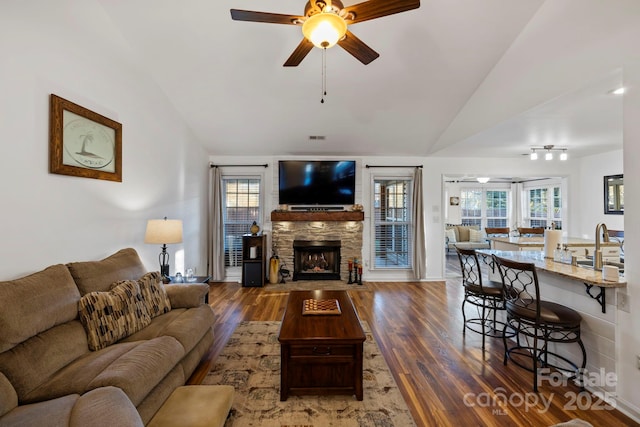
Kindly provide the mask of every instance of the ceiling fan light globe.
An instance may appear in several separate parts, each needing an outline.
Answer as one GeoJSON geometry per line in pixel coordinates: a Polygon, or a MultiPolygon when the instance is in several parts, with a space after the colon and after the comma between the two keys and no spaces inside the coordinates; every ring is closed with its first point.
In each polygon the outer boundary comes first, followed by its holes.
{"type": "Polygon", "coordinates": [[[339,40],[343,38],[347,30],[347,25],[343,18],[333,13],[318,13],[307,18],[302,26],[303,36],[313,43],[317,48],[329,48],[335,45],[339,40]]]}

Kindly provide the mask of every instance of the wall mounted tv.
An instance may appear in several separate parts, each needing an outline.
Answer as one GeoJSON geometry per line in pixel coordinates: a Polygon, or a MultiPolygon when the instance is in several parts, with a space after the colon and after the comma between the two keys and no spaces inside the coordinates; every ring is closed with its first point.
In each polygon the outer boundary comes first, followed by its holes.
{"type": "Polygon", "coordinates": [[[279,162],[279,203],[290,205],[352,205],[355,201],[355,161],[308,161],[286,160],[279,162]]]}

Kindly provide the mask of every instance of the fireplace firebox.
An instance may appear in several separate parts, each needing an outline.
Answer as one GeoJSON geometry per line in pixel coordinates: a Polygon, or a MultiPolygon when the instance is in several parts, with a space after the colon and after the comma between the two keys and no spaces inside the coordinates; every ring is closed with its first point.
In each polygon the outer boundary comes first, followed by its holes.
{"type": "Polygon", "coordinates": [[[294,240],[293,244],[294,254],[294,265],[293,280],[340,280],[340,254],[341,242],[337,240],[311,241],[304,240],[294,240]]]}

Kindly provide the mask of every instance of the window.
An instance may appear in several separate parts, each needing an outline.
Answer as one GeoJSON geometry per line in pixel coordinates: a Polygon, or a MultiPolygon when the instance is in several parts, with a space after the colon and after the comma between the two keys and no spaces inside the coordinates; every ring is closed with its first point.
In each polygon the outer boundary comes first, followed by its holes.
{"type": "Polygon", "coordinates": [[[411,253],[411,228],[412,224],[410,202],[411,179],[374,179],[374,193],[373,197],[374,205],[374,259],[373,268],[390,268],[407,269],[412,268],[411,253]]]}
{"type": "Polygon", "coordinates": [[[508,227],[509,222],[508,217],[508,197],[509,191],[498,189],[485,190],[478,188],[471,188],[469,189],[461,189],[460,197],[461,215],[462,223],[466,225],[475,225],[481,228],[490,227],[508,227]]]}
{"type": "Polygon", "coordinates": [[[554,185],[541,187],[529,188],[526,193],[528,197],[528,205],[529,209],[527,218],[524,219],[528,221],[530,227],[550,227],[552,222],[554,223],[556,228],[562,229],[562,198],[560,185],[554,185]]]}
{"type": "Polygon", "coordinates": [[[260,194],[261,182],[260,178],[247,178],[223,177],[223,201],[224,205],[223,214],[225,265],[227,267],[235,267],[241,265],[242,253],[242,236],[248,233],[251,225],[254,221],[259,222],[261,217],[260,194]]]}
{"type": "Polygon", "coordinates": [[[508,214],[508,192],[505,190],[487,190],[485,194],[486,205],[486,211],[485,215],[486,219],[486,227],[509,227],[508,214]]]}
{"type": "Polygon", "coordinates": [[[462,223],[466,225],[476,225],[481,226],[482,222],[482,190],[478,189],[462,189],[460,201],[462,223]]]}

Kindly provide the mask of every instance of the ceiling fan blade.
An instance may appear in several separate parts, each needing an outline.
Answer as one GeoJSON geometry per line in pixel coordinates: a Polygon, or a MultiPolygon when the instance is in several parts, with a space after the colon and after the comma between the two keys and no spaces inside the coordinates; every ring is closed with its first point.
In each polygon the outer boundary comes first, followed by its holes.
{"type": "Polygon", "coordinates": [[[245,21],[267,23],[271,23],[293,25],[300,25],[298,21],[305,18],[301,16],[287,15],[253,11],[230,9],[232,20],[245,21]]]}
{"type": "Polygon", "coordinates": [[[361,62],[366,65],[379,57],[379,54],[363,42],[349,31],[347,30],[344,38],[337,43],[339,45],[361,62]]]}
{"type": "Polygon", "coordinates": [[[313,43],[305,38],[303,39],[291,55],[283,65],[283,66],[288,67],[298,66],[301,62],[312,49],[314,47],[313,43]]]}
{"type": "Polygon", "coordinates": [[[399,0],[395,1],[381,0],[370,0],[354,5],[345,7],[343,10],[353,13],[355,15],[353,21],[348,23],[353,24],[381,17],[403,12],[418,8],[420,7],[420,0],[399,0]]]}

